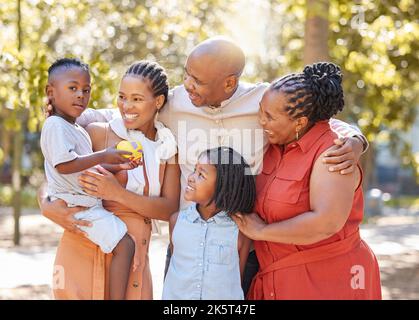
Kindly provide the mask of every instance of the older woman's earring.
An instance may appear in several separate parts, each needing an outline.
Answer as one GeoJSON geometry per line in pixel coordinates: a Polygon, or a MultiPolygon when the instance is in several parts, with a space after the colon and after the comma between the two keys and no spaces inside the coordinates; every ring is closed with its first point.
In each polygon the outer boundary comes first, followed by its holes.
{"type": "Polygon", "coordinates": [[[298,142],[299,138],[299,131],[296,131],[296,139],[298,142]]]}

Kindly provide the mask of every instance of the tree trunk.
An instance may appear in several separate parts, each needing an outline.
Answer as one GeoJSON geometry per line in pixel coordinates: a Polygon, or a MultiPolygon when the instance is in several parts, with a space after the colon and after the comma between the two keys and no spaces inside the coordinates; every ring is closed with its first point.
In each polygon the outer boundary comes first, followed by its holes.
{"type": "Polygon", "coordinates": [[[374,146],[371,142],[366,153],[361,156],[360,163],[363,170],[363,185],[362,185],[364,192],[365,192],[371,188],[371,187],[375,186],[377,182],[374,168],[375,158],[375,148],[374,146]]]}
{"type": "MultiPolygon", "coordinates": [[[[23,151],[24,137],[25,137],[24,133],[26,126],[27,117],[24,115],[25,111],[24,106],[16,106],[18,114],[23,116],[17,118],[21,120],[21,130],[17,131],[14,136],[13,141],[14,144],[13,149],[12,176],[13,202],[14,224],[14,244],[19,246],[20,242],[20,226],[21,204],[21,163],[23,151]]],[[[22,45],[22,37],[21,14],[21,0],[17,0],[17,48],[20,52],[22,45]]]]}
{"type": "Polygon", "coordinates": [[[0,181],[3,177],[4,167],[4,163],[10,159],[11,151],[11,135],[4,125],[0,128],[0,147],[2,150],[4,157],[0,162],[0,181]]]}
{"type": "Polygon", "coordinates": [[[24,132],[23,127],[22,130],[15,133],[13,141],[14,145],[13,147],[14,151],[13,153],[12,174],[13,201],[14,223],[14,244],[19,246],[20,242],[20,226],[21,204],[21,191],[22,187],[21,178],[21,161],[23,152],[24,132]]]}
{"type": "Polygon", "coordinates": [[[305,43],[304,50],[304,57],[303,59],[304,65],[310,64],[321,61],[329,61],[328,35],[329,29],[328,13],[329,11],[329,0],[306,0],[306,11],[307,9],[306,17],[304,43],[305,43]]]}

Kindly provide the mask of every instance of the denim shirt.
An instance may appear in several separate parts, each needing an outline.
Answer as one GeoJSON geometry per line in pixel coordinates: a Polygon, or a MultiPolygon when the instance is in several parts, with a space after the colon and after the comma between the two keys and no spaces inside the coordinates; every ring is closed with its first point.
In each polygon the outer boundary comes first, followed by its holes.
{"type": "Polygon", "coordinates": [[[167,274],[164,283],[162,300],[198,300],[223,299],[240,300],[244,299],[243,292],[241,285],[238,246],[238,227],[226,212],[222,211],[206,221],[202,219],[196,208],[196,203],[179,213],[175,227],[172,234],[172,240],[174,248],[167,274]]]}

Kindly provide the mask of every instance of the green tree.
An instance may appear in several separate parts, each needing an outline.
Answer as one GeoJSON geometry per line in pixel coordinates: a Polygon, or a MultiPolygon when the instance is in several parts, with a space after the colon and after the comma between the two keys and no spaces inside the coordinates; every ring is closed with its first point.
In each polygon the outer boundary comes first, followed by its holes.
{"type": "Polygon", "coordinates": [[[270,45],[270,60],[258,59],[255,73],[248,75],[250,79],[270,81],[281,75],[301,69],[304,61],[309,62],[328,58],[341,66],[344,74],[343,84],[345,93],[346,107],[340,118],[357,124],[370,141],[370,147],[368,153],[362,157],[363,167],[367,174],[363,184],[366,188],[374,181],[373,168],[376,142],[389,141],[394,148],[396,154],[400,154],[403,164],[413,167],[419,178],[419,155],[414,155],[402,135],[410,128],[416,116],[419,93],[418,71],[419,67],[419,40],[418,7],[413,0],[391,1],[339,1],[335,0],[325,1],[310,1],[306,0],[288,1],[272,1],[267,1],[269,6],[268,19],[269,38],[264,41],[270,45]],[[316,24],[314,18],[320,19],[321,24],[316,24]],[[328,31],[324,28],[328,20],[328,31]]]}
{"type": "Polygon", "coordinates": [[[37,172],[42,170],[43,162],[37,141],[43,120],[44,90],[47,79],[47,68],[55,59],[65,56],[76,56],[89,63],[91,68],[93,87],[90,107],[110,107],[114,105],[118,82],[123,71],[133,60],[146,59],[157,60],[168,69],[172,83],[180,83],[186,52],[200,40],[222,31],[222,23],[217,17],[217,12],[226,11],[226,1],[218,0],[202,1],[142,1],[122,0],[102,1],[98,0],[26,1],[3,0],[0,9],[0,111],[1,138],[0,143],[0,165],[12,163],[13,201],[15,221],[15,243],[19,244],[19,222],[22,185],[37,172]],[[32,168],[24,171],[21,164],[23,155],[32,157],[32,168]]]}

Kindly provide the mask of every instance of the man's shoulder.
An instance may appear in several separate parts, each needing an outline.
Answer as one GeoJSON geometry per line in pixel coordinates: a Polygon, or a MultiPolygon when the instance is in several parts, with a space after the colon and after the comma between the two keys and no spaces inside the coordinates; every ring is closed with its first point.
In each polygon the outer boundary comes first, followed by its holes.
{"type": "Polygon", "coordinates": [[[178,85],[174,87],[169,91],[169,96],[170,94],[173,95],[177,95],[181,93],[186,92],[186,91],[183,84],[179,85],[178,85]]]}
{"type": "Polygon", "coordinates": [[[263,95],[267,88],[268,88],[269,84],[265,83],[254,83],[240,82],[236,92],[230,100],[231,108],[241,113],[246,113],[251,112],[253,113],[258,111],[259,107],[259,103],[263,95]],[[239,109],[235,108],[239,107],[239,109]]]}
{"type": "Polygon", "coordinates": [[[169,111],[175,111],[177,112],[187,110],[187,109],[194,110],[196,109],[191,102],[188,94],[184,86],[185,85],[179,85],[170,90],[168,98],[168,104],[164,107],[171,110],[169,111]]]}
{"type": "Polygon", "coordinates": [[[188,97],[188,95],[184,85],[178,85],[170,90],[169,93],[168,99],[169,105],[174,101],[183,100],[188,97]]]}
{"type": "Polygon", "coordinates": [[[258,93],[262,92],[262,93],[269,87],[269,83],[265,82],[255,83],[251,83],[243,81],[240,81],[238,89],[244,93],[258,93]]]}

